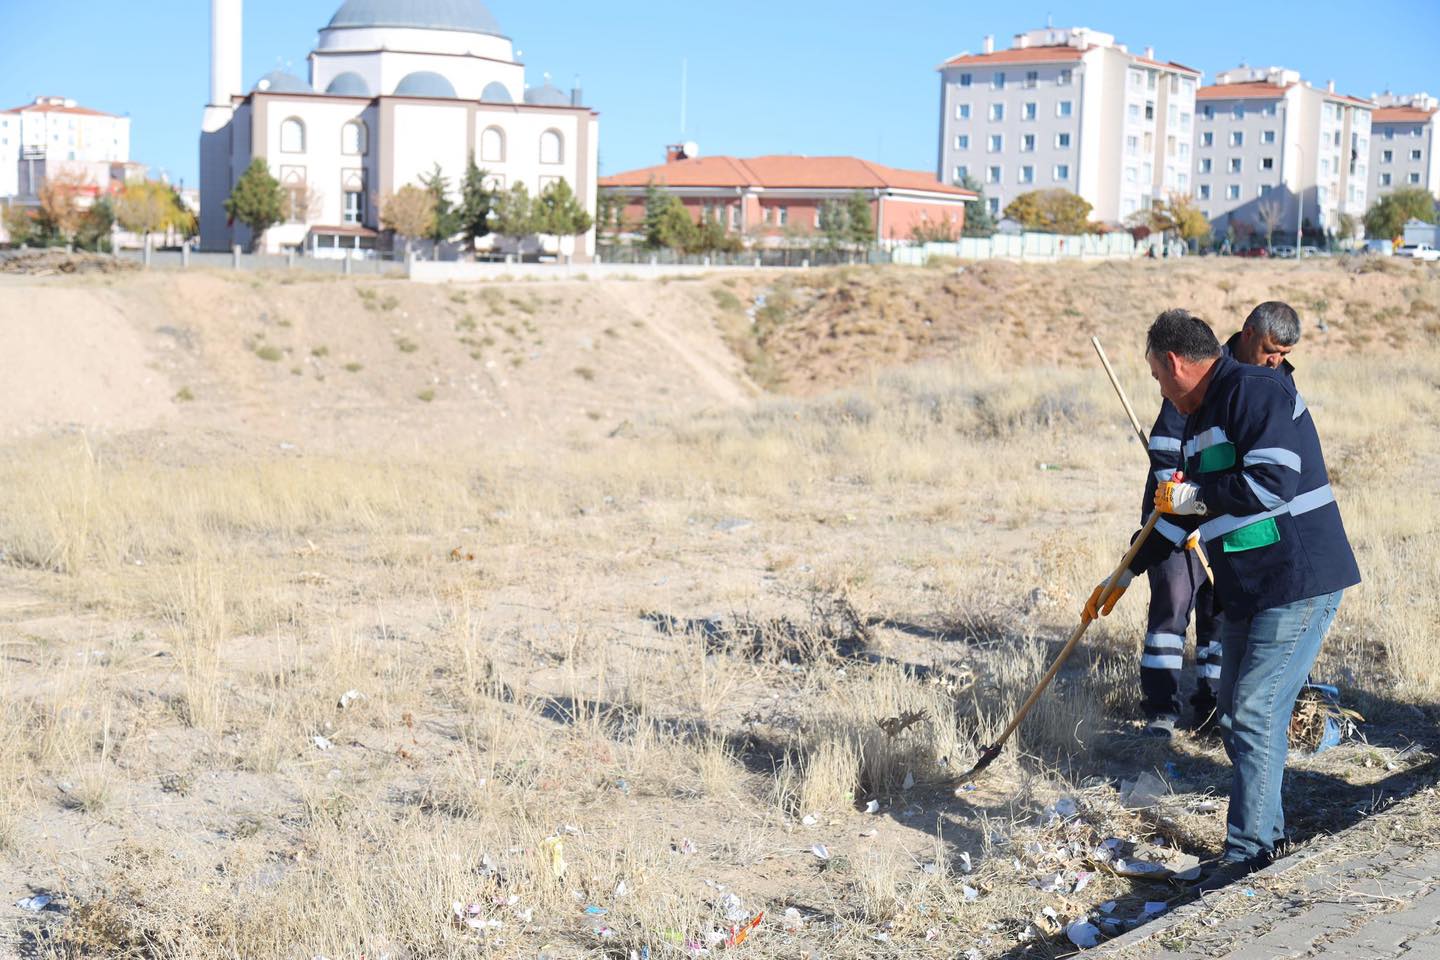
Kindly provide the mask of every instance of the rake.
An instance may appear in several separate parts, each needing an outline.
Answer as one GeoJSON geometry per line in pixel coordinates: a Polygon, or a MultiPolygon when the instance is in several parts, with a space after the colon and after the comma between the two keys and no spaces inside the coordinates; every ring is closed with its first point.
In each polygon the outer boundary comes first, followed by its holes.
{"type": "MultiPolygon", "coordinates": [[[[960,794],[964,784],[973,779],[993,762],[1001,753],[1005,744],[1063,666],[1086,631],[1091,621],[1082,614],[1081,620],[1044,675],[995,742],[983,748],[975,766],[959,778],[956,794],[960,794]]],[[[1101,607],[1113,595],[1116,582],[1123,572],[1131,563],[1154,528],[1160,516],[1159,512],[1152,512],[1123,558],[1106,581],[1097,606],[1101,607]]]]}

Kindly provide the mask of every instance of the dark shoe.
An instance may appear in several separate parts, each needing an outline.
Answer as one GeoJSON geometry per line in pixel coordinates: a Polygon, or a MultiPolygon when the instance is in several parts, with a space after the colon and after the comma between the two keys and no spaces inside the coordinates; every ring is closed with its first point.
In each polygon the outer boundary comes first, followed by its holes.
{"type": "Polygon", "coordinates": [[[1189,888],[1200,895],[1220,890],[1240,880],[1266,865],[1268,858],[1257,857],[1242,860],[1216,859],[1202,864],[1199,879],[1189,888]]]}
{"type": "Polygon", "coordinates": [[[1150,718],[1142,732],[1143,736],[1158,739],[1170,739],[1174,736],[1177,718],[1166,715],[1150,718]]]}

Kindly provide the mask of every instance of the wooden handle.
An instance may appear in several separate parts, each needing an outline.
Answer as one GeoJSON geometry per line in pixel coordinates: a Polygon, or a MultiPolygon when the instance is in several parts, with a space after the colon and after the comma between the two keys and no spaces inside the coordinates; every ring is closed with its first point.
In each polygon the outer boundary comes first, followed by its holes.
{"type": "Polygon", "coordinates": [[[1148,447],[1148,439],[1097,337],[1092,337],[1091,342],[1100,359],[1113,387],[1120,399],[1135,431],[1143,447],[1148,447]]]}

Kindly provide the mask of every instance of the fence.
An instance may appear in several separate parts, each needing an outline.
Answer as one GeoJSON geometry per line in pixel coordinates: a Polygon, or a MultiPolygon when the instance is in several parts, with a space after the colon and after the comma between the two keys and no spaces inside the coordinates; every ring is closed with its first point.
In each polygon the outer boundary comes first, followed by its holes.
{"type": "Polygon", "coordinates": [[[948,243],[928,243],[920,246],[900,247],[891,252],[893,263],[922,266],[931,257],[948,257],[960,259],[1002,259],[1035,260],[1127,258],[1137,255],[1137,245],[1129,232],[1114,232],[1105,234],[1063,235],[1043,233],[997,234],[987,238],[967,237],[948,243]]]}
{"type": "Polygon", "coordinates": [[[403,262],[374,259],[326,259],[293,254],[261,254],[229,252],[201,252],[182,250],[153,250],[148,252],[141,250],[121,250],[119,257],[161,268],[212,268],[250,271],[300,269],[310,272],[338,275],[382,275],[405,276],[405,266],[403,262]]]}
{"type": "Polygon", "coordinates": [[[596,258],[602,263],[661,266],[672,265],[738,267],[812,267],[891,262],[887,252],[876,249],[863,250],[787,247],[761,247],[732,253],[684,254],[666,248],[652,249],[637,245],[599,245],[596,258]]]}

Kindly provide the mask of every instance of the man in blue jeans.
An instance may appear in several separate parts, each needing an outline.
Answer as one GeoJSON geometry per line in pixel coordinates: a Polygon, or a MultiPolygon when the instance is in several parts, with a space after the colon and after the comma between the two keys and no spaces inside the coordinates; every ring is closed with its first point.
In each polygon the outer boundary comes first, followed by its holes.
{"type": "Polygon", "coordinates": [[[1217,698],[1223,742],[1233,766],[1224,855],[1202,882],[1202,887],[1218,886],[1269,861],[1284,838],[1282,787],[1291,712],[1346,589],[1361,580],[1326,473],[1319,437],[1305,403],[1289,380],[1274,369],[1244,364],[1223,354],[1210,326],[1183,310],[1169,310],[1157,317],[1147,333],[1146,357],[1163,396],[1186,416],[1179,472],[1157,485],[1153,503],[1163,515],[1103,605],[1099,602],[1105,583],[1094,590],[1082,614],[1088,619],[1109,614],[1132,577],[1164,559],[1197,529],[1212,563],[1221,618],[1222,664],[1217,698]]]}

